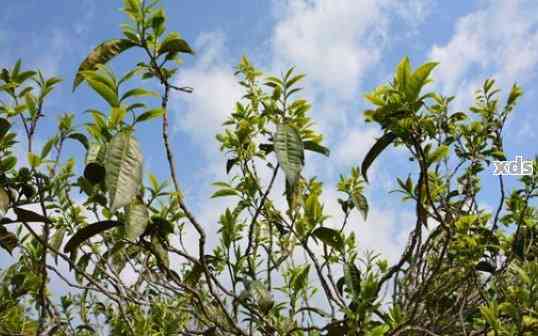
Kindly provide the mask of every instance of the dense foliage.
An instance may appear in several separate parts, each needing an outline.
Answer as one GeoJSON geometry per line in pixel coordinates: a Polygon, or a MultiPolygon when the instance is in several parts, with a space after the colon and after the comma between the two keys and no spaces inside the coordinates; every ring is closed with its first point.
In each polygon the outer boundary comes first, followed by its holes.
{"type": "Polygon", "coordinates": [[[492,161],[505,160],[502,130],[523,91],[516,84],[502,101],[492,79],[486,80],[468,112],[452,112],[449,105],[453,98],[424,90],[437,63],[427,63],[413,70],[407,57],[397,66],[393,80],[364,96],[374,107],[364,113],[366,120],[381,127],[383,133],[361,163],[338,181],[337,189],[341,194],[341,226],[330,227],[321,197],[324,185],[315,177],[303,176],[306,150],[330,157],[309,116],[310,102],[299,98],[302,76],[291,69],[280,77],[266,76],[243,57],[236,74],[245,94],[231,113],[217,139],[226,158],[227,181],[216,182],[213,198],[226,197],[230,202],[217,223],[200,223],[183,198],[176,172],[173,149],[168,137],[168,104],[171,94],[192,92],[192,88],[173,85],[182,54],[195,53],[179,34],[166,32],[166,15],[156,1],[124,0],[124,10],[130,22],[122,26],[123,37],[102,43],[82,62],[74,80],[74,90],[84,82],[110,106],[106,111],[87,109],[89,119],[82,130],[75,128],[75,114],[62,115],[55,135],[38,148],[35,140],[43,116],[47,115],[46,99],[62,80],[22,69],[21,61],[0,73],[0,245],[13,262],[0,272],[0,335],[425,335],[538,335],[538,217],[535,202],[538,192],[538,167],[535,159],[533,175],[521,176],[518,188],[506,190],[504,177],[499,175],[498,203],[493,211],[480,208],[481,176],[492,173],[492,161]],[[369,206],[364,194],[369,166],[390,146],[403,148],[416,168],[395,178],[396,189],[412,204],[417,218],[402,256],[394,266],[375,254],[358,254],[359,239],[347,222],[352,210],[367,218],[369,206]],[[158,118],[162,123],[162,139],[171,181],[161,181],[143,170],[143,154],[134,133],[139,124],[158,118]],[[106,64],[130,48],[142,51],[146,57],[125,75],[118,77],[106,64]],[[62,154],[65,143],[71,141],[79,142],[87,158],[82,168],[62,154]],[[52,274],[63,280],[70,293],[56,298],[49,290],[52,274]],[[140,87],[130,88],[139,78],[160,83],[160,93],[140,87]],[[24,144],[28,165],[17,162],[16,143],[24,144]],[[219,235],[217,246],[207,246],[208,235],[219,235]],[[183,243],[195,235],[197,240],[194,251],[183,243]],[[274,189],[286,191],[275,195],[274,189]]]}

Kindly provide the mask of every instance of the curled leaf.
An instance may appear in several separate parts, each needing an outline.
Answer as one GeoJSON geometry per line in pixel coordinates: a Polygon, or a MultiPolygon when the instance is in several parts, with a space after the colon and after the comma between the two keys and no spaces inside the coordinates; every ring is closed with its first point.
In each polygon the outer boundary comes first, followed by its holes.
{"type": "Polygon", "coordinates": [[[367,171],[371,165],[380,153],[387,147],[396,139],[396,135],[391,132],[385,134],[379,139],[377,141],[371,149],[370,149],[362,163],[361,172],[363,176],[365,181],[368,182],[367,175],[367,171]]]}
{"type": "Polygon", "coordinates": [[[73,85],[73,91],[77,90],[76,89],[84,79],[82,72],[89,70],[95,70],[98,65],[103,65],[124,51],[129,49],[135,45],[134,43],[128,40],[124,39],[114,39],[102,43],[93,50],[80,65],[75,78],[73,85]]]}

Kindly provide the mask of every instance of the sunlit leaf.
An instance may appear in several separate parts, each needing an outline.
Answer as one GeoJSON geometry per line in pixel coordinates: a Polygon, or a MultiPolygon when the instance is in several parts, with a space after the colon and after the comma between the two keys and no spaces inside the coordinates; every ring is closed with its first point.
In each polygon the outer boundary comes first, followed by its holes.
{"type": "Polygon", "coordinates": [[[0,219],[3,218],[9,208],[9,200],[10,202],[9,196],[6,191],[2,188],[0,188],[0,219]]]}
{"type": "Polygon", "coordinates": [[[144,112],[138,116],[137,115],[136,122],[141,122],[162,117],[164,115],[165,111],[164,109],[159,107],[159,108],[152,109],[144,112]]]}
{"type": "Polygon", "coordinates": [[[75,78],[73,86],[73,91],[77,88],[84,79],[82,72],[88,70],[94,70],[98,67],[96,65],[105,64],[116,56],[125,51],[136,45],[134,43],[128,40],[124,39],[114,39],[105,42],[96,47],[86,58],[80,65],[75,78]]]}
{"type": "Polygon", "coordinates": [[[136,88],[131,90],[130,90],[123,94],[120,100],[120,101],[124,101],[126,99],[134,97],[144,97],[151,96],[156,97],[160,96],[156,92],[143,89],[144,88],[136,88]]]}
{"type": "Polygon", "coordinates": [[[144,233],[149,222],[149,214],[146,205],[136,197],[132,201],[127,208],[126,223],[126,237],[128,240],[135,241],[144,233]]]}
{"type": "Polygon", "coordinates": [[[143,156],[140,150],[138,143],[130,132],[121,132],[113,138],[107,146],[105,162],[105,181],[109,195],[110,209],[112,212],[130,203],[142,184],[142,178],[143,156]]]}
{"type": "Polygon", "coordinates": [[[169,258],[168,253],[164,247],[163,246],[161,241],[157,235],[156,235],[152,237],[151,244],[154,253],[158,260],[158,262],[167,268],[169,267],[169,258]]]}
{"type": "Polygon", "coordinates": [[[345,283],[347,287],[352,293],[353,301],[358,300],[360,296],[361,286],[361,277],[359,269],[352,263],[344,264],[344,277],[345,283]]]}
{"type": "Polygon", "coordinates": [[[274,146],[276,155],[279,163],[285,172],[287,181],[291,185],[295,185],[301,173],[304,163],[304,146],[299,133],[295,128],[286,124],[278,124],[276,132],[274,136],[274,146]]]}
{"type": "Polygon", "coordinates": [[[362,193],[358,192],[354,192],[352,195],[352,199],[354,206],[358,209],[362,216],[365,221],[367,220],[368,210],[369,212],[369,207],[368,202],[366,198],[362,193]]]}
{"type": "Polygon", "coordinates": [[[408,57],[404,57],[398,65],[396,69],[395,83],[400,90],[404,92],[406,91],[410,77],[412,76],[412,71],[410,61],[408,57]]]}
{"type": "Polygon", "coordinates": [[[105,100],[109,103],[110,106],[114,107],[118,107],[119,105],[119,100],[117,94],[110,88],[106,85],[101,82],[91,79],[86,79],[87,83],[105,100]]]}
{"type": "Polygon", "coordinates": [[[439,63],[431,62],[430,63],[426,63],[422,65],[418,68],[416,70],[409,79],[406,89],[407,97],[409,101],[414,102],[419,96],[422,89],[428,82],[428,78],[431,72],[439,63]]]}

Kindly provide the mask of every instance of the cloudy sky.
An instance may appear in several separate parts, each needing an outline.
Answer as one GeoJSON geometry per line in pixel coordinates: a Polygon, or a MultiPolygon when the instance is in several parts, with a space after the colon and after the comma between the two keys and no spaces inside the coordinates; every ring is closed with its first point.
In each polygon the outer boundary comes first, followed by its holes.
{"type": "MultiPolygon", "coordinates": [[[[206,200],[212,191],[211,182],[225,178],[225,162],[218,150],[214,136],[242,93],[233,75],[234,68],[243,54],[265,71],[278,74],[292,66],[306,74],[304,96],[313,102],[313,115],[319,130],[326,135],[326,144],[332,151],[330,159],[308,156],[305,176],[318,176],[325,184],[326,208],[336,224],[340,215],[335,184],[339,174],[347,174],[352,166],[358,165],[379,133],[378,128],[364,124],[362,113],[368,106],[362,97],[365,92],[388,80],[400,59],[408,55],[415,66],[432,59],[441,63],[434,73],[435,88],[445,95],[457,95],[454,111],[468,108],[474,90],[487,78],[496,78],[504,93],[516,81],[524,88],[525,95],[506,129],[508,157],[521,154],[530,159],[537,151],[538,98],[536,88],[538,65],[538,3],[534,0],[475,1],[389,0],[205,0],[191,1],[163,0],[171,30],[180,32],[196,51],[196,57],[186,57],[177,80],[178,84],[194,87],[194,94],[174,96],[171,103],[173,138],[179,175],[188,201],[214,238],[218,213],[226,204],[206,200]]],[[[65,112],[76,112],[80,124],[86,119],[82,112],[87,109],[104,107],[100,99],[84,85],[72,94],[71,85],[76,69],[87,53],[101,41],[121,36],[119,26],[124,20],[120,0],[58,0],[45,2],[41,0],[3,0],[0,15],[0,67],[10,67],[21,57],[25,67],[39,67],[46,75],[58,75],[66,81],[50,98],[39,140],[43,143],[52,133],[57,116],[65,112]]],[[[372,207],[367,223],[357,216],[352,217],[351,228],[357,232],[360,246],[382,252],[392,260],[398,256],[413,220],[411,209],[401,203],[398,195],[388,193],[395,185],[395,175],[405,178],[413,169],[402,152],[392,150],[384,154],[373,168],[371,185],[366,189],[372,207]]],[[[159,122],[154,121],[138,130],[146,159],[145,167],[161,178],[167,178],[164,153],[161,147],[159,122]]],[[[132,52],[111,63],[114,70],[122,74],[139,61],[140,54],[132,52]]],[[[487,184],[483,199],[483,207],[496,207],[495,184],[487,184]]],[[[75,145],[68,147],[68,154],[80,159],[81,149],[75,145]]]]}

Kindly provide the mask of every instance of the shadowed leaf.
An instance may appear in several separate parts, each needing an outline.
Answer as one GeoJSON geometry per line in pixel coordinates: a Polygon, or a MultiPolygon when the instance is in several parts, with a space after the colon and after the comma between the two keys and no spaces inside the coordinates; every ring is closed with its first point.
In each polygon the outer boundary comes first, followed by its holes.
{"type": "Polygon", "coordinates": [[[343,238],[340,233],[336,230],[324,227],[320,227],[313,232],[313,236],[321,240],[325,244],[337,249],[341,250],[344,246],[344,242],[343,238]]]}
{"type": "Polygon", "coordinates": [[[11,254],[13,250],[17,247],[18,243],[17,237],[12,233],[8,231],[5,227],[1,226],[0,227],[0,246],[11,254]]]}
{"type": "Polygon", "coordinates": [[[2,140],[2,139],[8,131],[10,129],[11,125],[7,119],[1,118],[0,119],[0,140],[2,140]]]}
{"type": "Polygon", "coordinates": [[[330,150],[327,148],[313,141],[305,141],[304,143],[303,141],[304,149],[306,150],[315,152],[326,156],[327,157],[331,156],[330,155],[330,150]]]}
{"type": "Polygon", "coordinates": [[[165,53],[185,53],[194,54],[194,52],[186,41],[180,38],[180,36],[176,33],[172,33],[166,37],[162,43],[157,54],[161,55],[165,53]]]}
{"type": "Polygon", "coordinates": [[[67,243],[64,248],[64,253],[72,253],[85,241],[96,235],[101,233],[112,228],[122,225],[120,222],[111,220],[93,223],[79,230],[75,235],[71,237],[67,243]]]}
{"type": "Polygon", "coordinates": [[[377,141],[371,149],[370,149],[362,163],[361,172],[365,181],[368,182],[367,173],[368,169],[380,153],[393,142],[396,137],[395,133],[390,132],[385,134],[379,139],[377,141]]]}
{"type": "Polygon", "coordinates": [[[17,221],[22,222],[34,222],[51,223],[49,219],[39,214],[32,211],[20,208],[14,208],[14,211],[17,216],[17,221]]]}
{"type": "Polygon", "coordinates": [[[105,170],[104,163],[106,150],[104,145],[95,144],[91,144],[88,149],[86,157],[86,166],[84,170],[84,177],[89,181],[94,184],[100,183],[104,180],[105,176],[105,170]]]}

